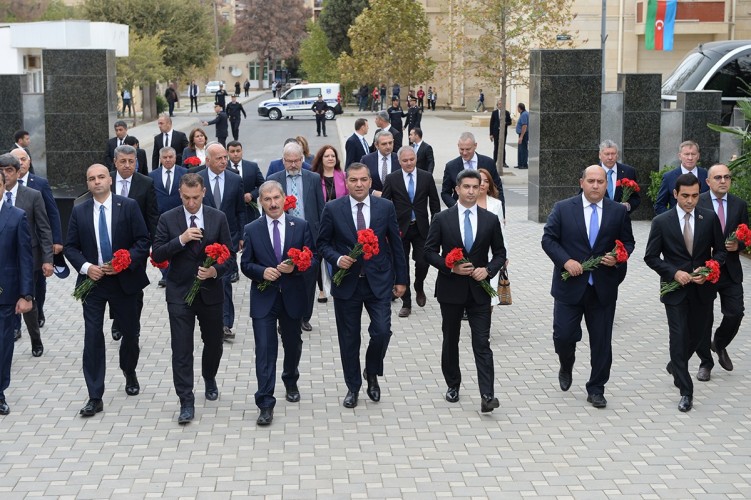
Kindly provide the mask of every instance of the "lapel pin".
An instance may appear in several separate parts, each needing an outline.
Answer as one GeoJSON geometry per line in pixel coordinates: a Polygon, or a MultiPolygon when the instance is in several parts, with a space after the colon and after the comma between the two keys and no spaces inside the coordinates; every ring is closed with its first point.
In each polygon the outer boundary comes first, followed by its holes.
{"type": "Polygon", "coordinates": [[[291,226],[295,226],[295,223],[293,221],[289,221],[289,225],[291,226]]]}
{"type": "Polygon", "coordinates": [[[703,220],[703,215],[699,214],[698,217],[699,220],[703,220]]]}

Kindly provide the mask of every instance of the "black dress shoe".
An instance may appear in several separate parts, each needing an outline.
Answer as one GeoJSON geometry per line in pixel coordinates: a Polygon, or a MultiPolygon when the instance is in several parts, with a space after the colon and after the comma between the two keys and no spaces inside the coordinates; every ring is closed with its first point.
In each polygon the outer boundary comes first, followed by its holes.
{"type": "Polygon", "coordinates": [[[587,398],[587,402],[591,403],[595,408],[605,408],[607,404],[606,398],[601,394],[590,394],[587,398]]]}
{"type": "Polygon", "coordinates": [[[700,367],[697,374],[697,380],[704,382],[709,381],[711,377],[711,369],[706,367],[700,367]]]}
{"type": "Polygon", "coordinates": [[[223,330],[223,338],[225,341],[235,339],[236,335],[235,334],[231,329],[230,327],[224,325],[223,330]]]}
{"type": "Polygon", "coordinates": [[[137,378],[135,371],[129,373],[125,373],[126,381],[125,388],[126,394],[133,396],[138,395],[140,391],[140,385],[137,378]]]}
{"type": "Polygon", "coordinates": [[[41,357],[43,354],[44,350],[43,345],[39,344],[40,345],[36,345],[32,346],[32,356],[35,357],[41,357]]]}
{"type": "Polygon", "coordinates": [[[190,405],[181,405],[180,413],[178,417],[178,424],[186,424],[194,419],[195,411],[194,406],[190,405]]]}
{"type": "Polygon", "coordinates": [[[97,413],[103,411],[103,403],[101,399],[89,399],[85,406],[80,410],[80,415],[83,417],[89,417],[93,416],[97,413]]]}
{"type": "Polygon", "coordinates": [[[486,395],[482,395],[481,404],[481,412],[484,413],[492,412],[492,411],[500,406],[498,399],[489,394],[484,394],[486,395]]]}
{"type": "Polygon", "coordinates": [[[355,408],[358,403],[358,397],[357,393],[352,391],[348,391],[343,401],[343,406],[346,408],[355,408]]]}
{"type": "Polygon", "coordinates": [[[714,341],[712,341],[711,346],[712,351],[716,352],[720,366],[727,371],[733,371],[733,365],[731,360],[725,348],[717,350],[714,341]]]}
{"type": "Polygon", "coordinates": [[[567,372],[560,368],[558,376],[559,383],[561,390],[565,392],[569,390],[572,383],[572,372],[570,371],[567,372]]]}
{"type": "Polygon", "coordinates": [[[260,413],[257,419],[257,425],[262,426],[270,425],[273,420],[273,408],[261,408],[260,413]]]}
{"type": "Polygon", "coordinates": [[[215,379],[205,379],[205,395],[206,399],[210,401],[214,401],[218,399],[219,395],[217,384],[215,379]]]}
{"type": "Polygon", "coordinates": [[[402,307],[399,312],[398,315],[398,317],[403,318],[409,317],[411,313],[411,308],[409,307],[402,307]]]}
{"type": "Polygon", "coordinates": [[[295,387],[289,387],[286,389],[286,393],[285,397],[286,401],[294,403],[299,402],[301,398],[299,390],[297,386],[293,386],[295,387]]]}
{"type": "Polygon", "coordinates": [[[10,408],[6,402],[7,401],[3,399],[1,400],[0,401],[0,415],[8,415],[10,412],[10,408]]]}
{"type": "Polygon", "coordinates": [[[112,328],[111,333],[113,340],[117,341],[121,340],[122,336],[122,332],[117,329],[112,328]]]}
{"type": "Polygon", "coordinates": [[[692,400],[693,400],[692,396],[682,396],[678,406],[679,411],[683,412],[687,412],[692,409],[692,400]]]}
{"type": "Polygon", "coordinates": [[[320,297],[320,295],[317,299],[317,302],[320,303],[327,303],[328,299],[328,297],[320,297]]]}
{"type": "Polygon", "coordinates": [[[366,378],[368,386],[366,392],[368,396],[372,401],[377,402],[380,400],[381,395],[377,375],[368,375],[365,370],[363,373],[363,377],[366,378]]]}
{"type": "Polygon", "coordinates": [[[426,304],[426,297],[425,292],[421,290],[416,292],[416,302],[419,307],[424,307],[426,304]]]}
{"type": "Polygon", "coordinates": [[[239,281],[239,274],[235,272],[235,273],[232,274],[231,279],[231,283],[235,283],[239,281]]]}
{"type": "Polygon", "coordinates": [[[19,340],[21,337],[21,332],[20,328],[15,330],[14,331],[14,342],[19,340]]]}
{"type": "Polygon", "coordinates": [[[301,329],[304,331],[308,332],[312,331],[312,327],[309,321],[302,321],[301,324],[301,329]]]}
{"type": "Polygon", "coordinates": [[[455,403],[459,401],[459,387],[449,387],[446,393],[445,397],[446,401],[451,403],[455,403]]]}
{"type": "Polygon", "coordinates": [[[40,328],[44,327],[46,320],[44,317],[39,317],[38,320],[38,324],[39,328],[40,328]]]}

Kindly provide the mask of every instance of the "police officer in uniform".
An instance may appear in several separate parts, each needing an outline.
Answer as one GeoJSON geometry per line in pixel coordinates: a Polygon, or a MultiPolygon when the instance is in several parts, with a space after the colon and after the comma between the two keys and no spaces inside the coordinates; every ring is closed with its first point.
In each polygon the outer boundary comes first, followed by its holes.
{"type": "Polygon", "coordinates": [[[322,131],[325,138],[327,136],[326,131],[326,120],[325,115],[328,107],[327,103],[323,99],[322,94],[318,94],[318,98],[316,102],[314,102],[311,108],[315,114],[316,120],[317,136],[320,136],[322,131]]]}
{"type": "MultiPolygon", "coordinates": [[[[422,111],[417,103],[417,99],[413,98],[408,99],[408,104],[407,117],[405,122],[405,126],[408,130],[408,132],[411,132],[413,128],[420,127],[421,123],[422,111]]],[[[413,143],[410,141],[410,147],[413,143]]]]}
{"type": "Polygon", "coordinates": [[[237,94],[231,95],[231,102],[226,107],[226,111],[230,124],[233,137],[236,142],[239,136],[239,128],[242,114],[243,118],[247,118],[246,113],[241,103],[237,102],[237,94]]]}

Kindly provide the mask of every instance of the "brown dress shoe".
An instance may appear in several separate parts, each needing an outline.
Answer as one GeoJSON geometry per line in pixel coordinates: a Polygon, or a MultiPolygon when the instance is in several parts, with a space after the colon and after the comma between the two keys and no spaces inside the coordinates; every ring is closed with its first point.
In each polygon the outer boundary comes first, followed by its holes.
{"type": "Polygon", "coordinates": [[[426,304],[426,296],[423,290],[416,292],[416,302],[419,307],[424,307],[426,304]]]}
{"type": "Polygon", "coordinates": [[[399,312],[398,315],[400,318],[405,318],[410,316],[411,312],[411,308],[406,307],[402,307],[399,312]]]}

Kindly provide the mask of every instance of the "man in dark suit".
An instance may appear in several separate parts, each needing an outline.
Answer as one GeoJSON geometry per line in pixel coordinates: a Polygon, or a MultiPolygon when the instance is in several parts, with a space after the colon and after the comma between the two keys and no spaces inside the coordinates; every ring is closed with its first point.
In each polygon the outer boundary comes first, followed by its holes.
{"type": "MultiPolygon", "coordinates": [[[[314,172],[300,169],[303,159],[303,149],[297,142],[285,145],[283,156],[285,171],[274,174],[267,179],[279,182],[285,192],[297,198],[297,207],[289,211],[290,215],[305,219],[310,226],[312,233],[317,235],[319,230],[321,217],[324,206],[320,175],[314,172]]],[[[305,313],[302,319],[302,329],[306,331],[312,331],[311,319],[314,304],[317,269],[307,275],[305,279],[307,298],[305,313]]]]}
{"type": "Polygon", "coordinates": [[[461,377],[459,358],[459,342],[462,318],[465,310],[469,323],[481,397],[481,412],[488,413],[499,407],[498,399],[494,396],[494,378],[493,355],[490,346],[491,303],[490,297],[478,283],[483,280],[490,279],[499,271],[506,261],[506,252],[499,220],[495,214],[477,206],[476,202],[482,175],[474,169],[461,171],[456,179],[458,204],[436,215],[430,227],[425,245],[425,260],[439,270],[434,291],[441,308],[443,341],[441,366],[448,388],[445,398],[449,402],[458,402],[461,377]],[[455,248],[461,248],[469,263],[455,265],[451,268],[446,267],[445,256],[455,248]],[[488,257],[492,252],[492,260],[488,257]]]}
{"type": "Polygon", "coordinates": [[[640,204],[640,197],[639,193],[635,191],[630,195],[628,199],[623,200],[623,188],[615,185],[620,181],[627,179],[637,182],[636,171],[632,166],[618,162],[619,151],[618,146],[613,140],[606,140],[599,144],[599,154],[600,164],[606,173],[607,184],[605,196],[610,199],[620,203],[625,206],[629,214],[636,210],[640,204]]]}
{"type": "Polygon", "coordinates": [[[366,119],[362,118],[358,118],[354,124],[355,131],[347,140],[345,144],[345,155],[346,159],[344,168],[355,162],[360,162],[361,158],[371,151],[365,138],[368,131],[368,123],[366,119]]]}
{"type": "MultiPolygon", "coordinates": [[[[176,207],[181,206],[182,202],[180,196],[179,187],[182,176],[188,172],[186,168],[175,164],[176,157],[176,153],[174,149],[170,147],[165,147],[160,152],[160,162],[161,166],[148,174],[153,182],[159,216],[176,207]]],[[[162,277],[159,281],[158,286],[162,288],[166,287],[166,277],[170,268],[160,270],[162,277]]]]}
{"type": "MultiPolygon", "coordinates": [[[[11,164],[4,167],[5,178],[4,197],[7,204],[25,211],[32,243],[32,254],[34,261],[34,274],[39,273],[46,277],[51,276],[53,271],[52,233],[41,193],[18,183],[20,163],[14,155],[3,155],[5,162],[11,164]]],[[[43,346],[41,338],[36,301],[35,300],[31,310],[22,314],[31,338],[32,355],[37,358],[43,354],[43,346]]],[[[18,336],[16,340],[20,337],[20,324],[18,324],[18,336]]],[[[21,318],[16,316],[18,322],[21,318]]]]}
{"type": "MultiPolygon", "coordinates": [[[[21,148],[16,148],[9,153],[19,159],[20,166],[18,183],[41,192],[51,228],[53,240],[53,255],[61,254],[63,247],[62,227],[58,208],[48,182],[45,178],[34,174],[29,171],[30,165],[30,158],[27,152],[21,148]]],[[[44,304],[46,300],[46,278],[42,272],[35,272],[35,304],[38,310],[39,328],[43,327],[46,321],[44,313],[44,304]]]]}
{"type": "MultiPolygon", "coordinates": [[[[0,275],[0,288],[3,292],[0,296],[0,415],[8,415],[10,411],[5,392],[9,387],[11,379],[11,370],[14,348],[14,318],[31,310],[33,303],[33,262],[30,234],[25,212],[4,202],[4,196],[0,201],[0,253],[3,257],[3,271],[0,275]]],[[[5,184],[5,169],[9,167],[13,168],[13,162],[5,155],[0,155],[0,180],[5,184]]]]}
{"type": "Polygon", "coordinates": [[[585,169],[580,180],[581,194],[556,203],[546,223],[542,240],[542,248],[554,263],[551,294],[554,298],[553,327],[554,346],[560,362],[559,381],[562,390],[567,391],[571,386],[576,347],[582,336],[581,321],[584,316],[587,325],[591,355],[591,374],[586,386],[589,401],[595,408],[604,408],[608,404],[604,395],[605,385],[609,379],[612,362],[612,330],[619,285],[622,280],[616,257],[609,255],[620,239],[630,255],[634,248],[634,241],[630,219],[624,206],[605,197],[607,185],[605,172],[598,164],[585,169]],[[581,263],[593,256],[604,256],[599,267],[592,271],[584,271],[581,263]],[[565,282],[560,276],[565,270],[572,276],[565,282]]]}
{"type": "Polygon", "coordinates": [[[434,170],[435,164],[433,149],[431,145],[423,141],[423,133],[420,127],[415,127],[410,132],[409,139],[413,149],[416,153],[416,168],[426,171],[432,174],[434,170]]]}
{"type": "Polygon", "coordinates": [[[720,223],[714,211],[697,207],[700,189],[697,177],[691,173],[680,175],[676,180],[673,195],[677,201],[675,206],[653,219],[644,257],[646,264],[658,273],[662,284],[677,281],[682,287],[666,294],[659,299],[665,306],[668,323],[670,360],[666,368],[680,391],[681,397],[678,408],[681,412],[688,412],[693,406],[693,383],[688,371],[688,362],[704,336],[710,336],[713,318],[712,310],[717,287],[707,283],[704,275],[695,276],[691,274],[701,267],[710,259],[716,260],[720,265],[724,264],[727,255],[720,223]]]}
{"type": "Polygon", "coordinates": [[[197,113],[198,111],[198,106],[199,88],[194,79],[190,81],[192,82],[189,85],[189,89],[190,109],[189,113],[192,113],[194,108],[197,113]]]}
{"type": "Polygon", "coordinates": [[[493,141],[493,161],[497,164],[499,147],[504,152],[504,167],[508,167],[505,157],[505,147],[507,138],[508,126],[512,124],[510,112],[504,109],[504,103],[502,99],[497,100],[497,109],[492,111],[489,127],[489,136],[492,143],[493,141]],[[501,136],[501,130],[503,130],[502,139],[501,136]]]}
{"type": "Polygon", "coordinates": [[[713,362],[710,349],[716,353],[721,367],[730,372],[734,368],[726,349],[738,332],[744,313],[743,271],[738,254],[746,248],[740,240],[730,242],[726,239],[735,231],[740,224],[749,224],[747,203],[739,197],[729,194],[732,176],[727,166],[723,164],[714,164],[708,171],[707,183],[710,189],[699,196],[698,207],[714,211],[718,217],[725,238],[726,260],[721,269],[720,279],[716,287],[721,301],[722,321],[715,331],[713,340],[707,335],[700,339],[697,351],[701,363],[697,379],[704,381],[709,380],[713,362]]]}
{"type": "MultiPolygon", "coordinates": [[[[285,170],[283,159],[279,158],[271,161],[267,170],[266,179],[275,173],[285,170]]],[[[284,146],[290,143],[295,143],[299,144],[296,138],[292,137],[293,138],[287,138],[284,142],[284,146]]],[[[302,166],[303,170],[310,170],[311,166],[308,162],[304,162],[302,166]]]]}
{"type": "Polygon", "coordinates": [[[158,165],[159,157],[159,151],[166,146],[172,147],[176,152],[177,164],[182,166],[182,153],[185,148],[189,146],[189,142],[187,136],[183,133],[172,128],[172,119],[168,113],[161,113],[158,119],[157,123],[160,133],[154,136],[152,160],[151,163],[154,167],[158,165]]]}
{"type": "MultiPolygon", "coordinates": [[[[411,146],[403,146],[397,154],[401,168],[387,176],[382,197],[389,200],[394,204],[405,257],[408,260],[412,248],[412,258],[415,262],[415,272],[414,287],[416,294],[416,301],[419,307],[425,307],[426,297],[423,286],[429,267],[424,258],[424,246],[431,220],[440,210],[440,200],[432,175],[425,171],[416,169],[416,154],[411,146]]],[[[402,308],[399,313],[399,317],[409,317],[412,305],[410,288],[407,288],[402,298],[402,308]]]]}
{"type": "Polygon", "coordinates": [[[206,163],[207,167],[198,174],[202,177],[204,186],[208,186],[203,204],[218,209],[225,214],[229,228],[232,242],[230,249],[232,255],[230,259],[227,273],[222,278],[225,296],[223,306],[224,338],[229,341],[236,336],[232,330],[234,324],[235,312],[232,294],[232,276],[238,269],[236,258],[236,254],[243,250],[243,232],[246,221],[246,212],[244,200],[244,191],[242,178],[237,174],[227,171],[227,152],[221,144],[214,143],[207,147],[206,154],[206,163]]]}
{"type": "Polygon", "coordinates": [[[377,127],[374,133],[373,141],[369,148],[369,152],[374,152],[377,150],[376,145],[376,141],[375,137],[379,132],[383,131],[387,131],[391,133],[394,137],[396,144],[396,139],[397,135],[401,135],[403,133],[394,127],[390,124],[388,112],[382,110],[375,114],[374,121],[377,127]]]}
{"type": "Polygon", "coordinates": [[[269,425],[273,419],[273,412],[276,401],[274,394],[278,350],[277,327],[278,322],[284,353],[282,380],[286,389],[285,399],[290,402],[300,402],[300,394],[298,386],[299,374],[298,368],[302,351],[301,322],[306,311],[307,292],[306,275],[312,274],[315,281],[316,258],[310,268],[302,272],[292,264],[285,263],[290,249],[302,250],[304,246],[315,252],[313,236],[308,223],[303,219],[285,214],[283,210],[285,194],[280,183],[270,180],[263,184],[259,191],[260,199],[265,215],[246,226],[244,239],[247,243],[241,259],[241,272],[251,279],[250,315],[252,319],[255,342],[256,375],[259,389],[255,392],[255,402],[260,410],[257,425],[269,425]],[[264,291],[260,290],[259,285],[266,280],[272,282],[264,291]]]}
{"type": "Polygon", "coordinates": [[[499,194],[498,198],[501,200],[505,221],[505,199],[502,182],[498,174],[495,164],[491,158],[476,153],[477,144],[473,134],[466,132],[460,135],[458,143],[459,152],[460,156],[448,162],[445,166],[441,194],[441,197],[448,208],[456,204],[458,197],[456,190],[456,177],[462,170],[467,169],[476,170],[480,168],[484,168],[490,172],[499,194]]]}
{"type": "Polygon", "coordinates": [[[700,153],[698,144],[690,140],[680,143],[678,156],[681,163],[679,167],[668,172],[663,177],[654,206],[655,213],[659,215],[675,205],[676,200],[673,196],[673,188],[678,177],[683,174],[690,173],[698,178],[700,186],[700,192],[705,192],[709,189],[706,183],[707,175],[706,169],[696,166],[700,158],[700,153]]]}
{"type": "Polygon", "coordinates": [[[110,138],[107,143],[107,147],[104,160],[105,165],[111,170],[114,168],[114,153],[116,148],[124,144],[124,141],[127,136],[127,124],[122,120],[117,120],[114,125],[115,137],[110,138]]]}
{"type": "Polygon", "coordinates": [[[14,145],[12,149],[18,148],[22,149],[26,152],[29,157],[29,171],[34,174],[34,170],[31,158],[29,147],[31,143],[30,136],[29,132],[25,130],[17,130],[14,134],[14,145]]]}
{"type": "MultiPolygon", "coordinates": [[[[135,171],[144,175],[148,175],[149,173],[148,162],[145,150],[140,148],[140,144],[138,140],[135,136],[129,135],[123,140],[124,144],[134,147],[136,150],[136,167],[135,171]]],[[[157,168],[159,166],[154,164],[153,168],[157,168]]]]}
{"type": "Polygon", "coordinates": [[[112,176],[104,165],[94,164],[87,169],[86,176],[91,198],[74,207],[70,219],[65,247],[65,255],[79,275],[75,286],[81,285],[87,277],[97,283],[82,303],[85,328],[83,363],[83,371],[88,390],[89,400],[79,413],[84,417],[90,417],[103,410],[102,398],[105,386],[105,368],[106,352],[103,335],[104,310],[107,304],[118,323],[122,336],[119,357],[119,364],[126,377],[125,387],[127,395],[137,395],[140,391],[136,370],[139,356],[138,333],[140,329],[138,301],[144,287],[149,284],[145,268],[151,242],[146,224],[135,201],[111,193],[112,176]],[[114,254],[119,248],[130,252],[131,265],[117,274],[111,263],[114,254]]]}
{"type": "Polygon", "coordinates": [[[160,217],[152,250],[153,259],[158,262],[170,261],[170,271],[167,277],[166,298],[170,323],[173,379],[176,393],[180,401],[179,424],[185,424],[193,420],[195,413],[193,354],[195,322],[198,318],[203,343],[202,366],[206,399],[212,401],[217,400],[219,396],[216,378],[223,351],[223,306],[224,296],[221,278],[228,271],[229,261],[222,264],[216,263],[207,268],[203,267],[206,246],[216,243],[231,247],[232,243],[226,216],[220,211],[202,203],[207,192],[202,176],[196,174],[184,174],[180,181],[180,191],[182,206],[171,209],[160,217]],[[202,282],[195,300],[189,305],[185,300],[196,278],[202,282]]]}
{"type": "Polygon", "coordinates": [[[227,146],[230,164],[229,162],[228,168],[234,169],[242,177],[244,192],[244,201],[246,209],[246,222],[249,223],[255,220],[260,214],[257,206],[258,190],[260,186],[264,181],[264,178],[257,163],[243,159],[243,147],[241,143],[237,141],[230,141],[227,146]]]}
{"type": "Polygon", "coordinates": [[[226,141],[228,134],[228,117],[222,106],[217,103],[214,107],[216,117],[210,121],[203,121],[202,126],[215,125],[217,141],[224,147],[226,147],[226,141]]]}
{"type": "Polygon", "coordinates": [[[394,144],[394,139],[391,133],[385,130],[381,130],[375,136],[376,151],[363,156],[360,161],[368,167],[372,181],[371,194],[378,197],[382,195],[383,188],[386,177],[391,173],[400,170],[399,161],[397,155],[393,152],[394,144]]]}
{"type": "Polygon", "coordinates": [[[392,296],[401,297],[409,284],[407,266],[400,238],[395,209],[390,201],[369,195],[371,184],[369,170],[363,163],[354,163],[345,170],[349,195],[327,203],[323,211],[317,245],[319,253],[332,267],[335,274],[340,268],[348,271],[339,285],[332,284],[331,293],[334,298],[335,315],[344,377],[348,390],[342,404],[345,408],[355,408],[358,403],[358,395],[362,382],[360,367],[361,321],[362,307],[366,307],[370,320],[369,332],[370,340],[366,354],[365,370],[361,373],[367,379],[367,394],[372,401],[380,401],[380,388],[377,376],[383,376],[384,361],[391,334],[391,318],[390,305],[392,296]],[[361,256],[356,259],[349,257],[349,253],[357,243],[357,231],[370,228],[378,239],[380,252],[368,260],[361,256]]]}

